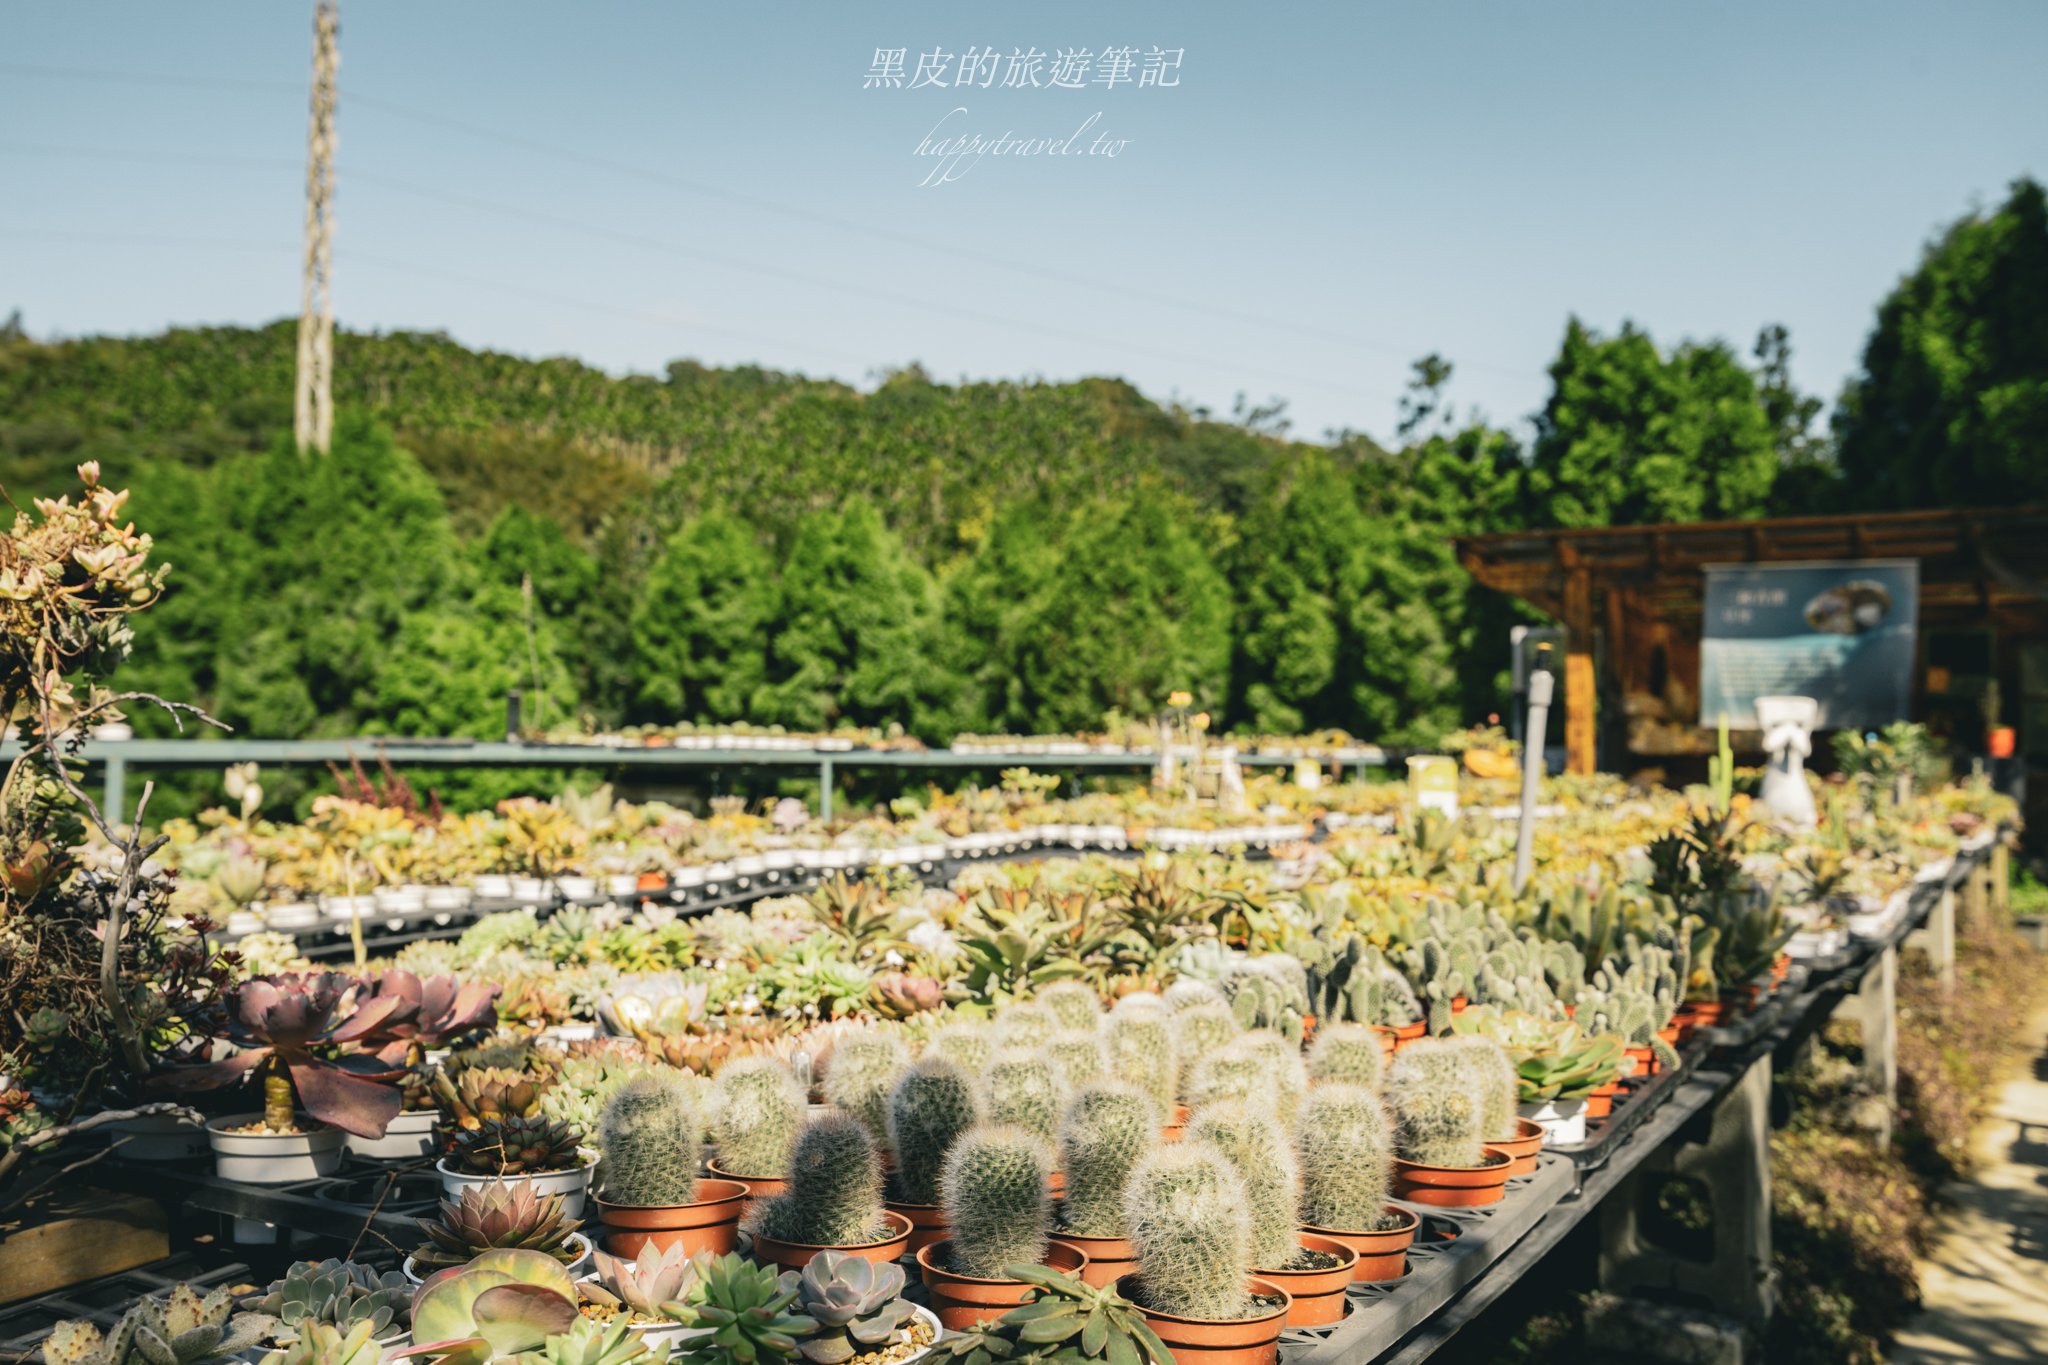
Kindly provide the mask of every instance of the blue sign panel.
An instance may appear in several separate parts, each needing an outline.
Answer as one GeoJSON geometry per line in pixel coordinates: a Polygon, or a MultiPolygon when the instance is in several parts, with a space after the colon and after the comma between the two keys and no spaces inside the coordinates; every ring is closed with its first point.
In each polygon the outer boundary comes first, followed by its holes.
{"type": "Polygon", "coordinates": [[[1715,566],[1706,569],[1700,688],[1701,725],[1754,728],[1757,696],[1806,695],[1820,702],[1818,728],[1870,730],[1908,717],[1915,650],[1918,585],[1917,560],[1715,566]]]}

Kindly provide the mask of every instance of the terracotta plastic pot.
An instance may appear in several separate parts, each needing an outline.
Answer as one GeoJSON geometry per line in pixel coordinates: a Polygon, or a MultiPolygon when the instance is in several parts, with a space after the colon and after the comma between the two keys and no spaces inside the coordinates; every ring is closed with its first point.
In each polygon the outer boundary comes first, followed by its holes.
{"type": "Polygon", "coordinates": [[[878,1264],[894,1261],[904,1254],[911,1231],[910,1220],[901,1213],[885,1209],[884,1216],[892,1235],[878,1242],[854,1246],[830,1246],[787,1242],[758,1233],[753,1234],[753,1256],[755,1260],[774,1264],[784,1269],[801,1270],[819,1251],[830,1250],[841,1251],[878,1264]]]}
{"type": "Polygon", "coordinates": [[[942,1206],[934,1204],[914,1204],[891,1200],[885,1202],[885,1209],[903,1215],[912,1225],[906,1248],[913,1253],[943,1240],[950,1234],[942,1206]]]}
{"type": "Polygon", "coordinates": [[[1537,1164],[1537,1155],[1544,1143],[1546,1131],[1543,1126],[1527,1118],[1517,1117],[1517,1137],[1488,1144],[1491,1149],[1502,1153],[1510,1158],[1509,1178],[1535,1173],[1537,1164]]]}
{"type": "Polygon", "coordinates": [[[1064,1244],[1082,1253],[1086,1258],[1080,1272],[1080,1278],[1092,1287],[1103,1287],[1112,1284],[1123,1275],[1136,1273],[1137,1265],[1135,1249],[1127,1239],[1116,1237],[1094,1237],[1068,1233],[1058,1233],[1051,1239],[1056,1243],[1064,1244]]]}
{"type": "Polygon", "coordinates": [[[1508,1156],[1487,1146],[1488,1163],[1478,1167],[1449,1167],[1424,1165],[1396,1157],[1394,1163],[1394,1196],[1405,1201],[1436,1207],[1478,1207],[1502,1200],[1512,1161],[1508,1156]]]}
{"type": "Polygon", "coordinates": [[[1188,1105],[1176,1104],[1173,1108],[1171,1119],[1161,1128],[1161,1140],[1165,1142],[1177,1142],[1183,1139],[1191,1111],[1188,1105]]]}
{"type": "Polygon", "coordinates": [[[1654,1055],[1654,1049],[1649,1047],[1630,1047],[1625,1050],[1625,1055],[1635,1063],[1633,1074],[1647,1078],[1656,1074],[1659,1068],[1654,1055]]]}
{"type": "Polygon", "coordinates": [[[789,1183],[786,1178],[746,1176],[727,1171],[714,1158],[706,1163],[707,1168],[715,1178],[745,1186],[748,1194],[740,1209],[743,1222],[755,1205],[762,1201],[785,1192],[789,1183]]]}
{"type": "Polygon", "coordinates": [[[1468,996],[1461,995],[1453,997],[1451,1004],[1451,1010],[1453,1014],[1461,1014],[1468,1008],[1469,1004],[1468,996]]]}
{"type": "Polygon", "coordinates": [[[1399,1040],[1397,1030],[1386,1026],[1373,1025],[1373,1031],[1382,1047],[1383,1061],[1391,1061],[1398,1048],[1399,1040]]]}
{"type": "Polygon", "coordinates": [[[1406,1256],[1420,1226],[1420,1218],[1410,1211],[1390,1205],[1384,1211],[1403,1220],[1400,1226],[1381,1232],[1354,1232],[1316,1227],[1303,1227],[1305,1245],[1312,1238],[1325,1239],[1345,1246],[1354,1252],[1356,1257],[1352,1271],[1352,1282],[1370,1283],[1400,1278],[1406,1271],[1406,1256]]]}
{"type": "Polygon", "coordinates": [[[1287,1327],[1325,1326],[1340,1321],[1345,1314],[1345,1292],[1353,1281],[1357,1255],[1351,1247],[1335,1239],[1317,1235],[1303,1235],[1298,1239],[1303,1249],[1336,1255],[1340,1263],[1327,1269],[1298,1271],[1262,1268],[1254,1270],[1258,1277],[1278,1286],[1289,1295],[1290,1303],[1284,1320],[1287,1327]]]}
{"type": "Polygon", "coordinates": [[[1427,1023],[1426,1018],[1407,1025],[1398,1026],[1393,1030],[1395,1039],[1394,1048],[1396,1052],[1402,1047],[1427,1035],[1427,1023]]]}
{"type": "Polygon", "coordinates": [[[669,1206],[636,1206],[615,1204],[593,1196],[605,1233],[605,1247],[611,1255],[632,1259],[650,1247],[659,1251],[681,1242],[691,1256],[703,1250],[719,1256],[735,1249],[741,1209],[748,1197],[748,1187],[738,1182],[720,1179],[699,1179],[695,1186],[696,1199],[688,1204],[669,1206]]]}
{"type": "Polygon", "coordinates": [[[1589,1121],[1604,1119],[1611,1115],[1615,1097],[1620,1091],[1619,1081],[1612,1081],[1590,1091],[1585,1100],[1585,1116],[1589,1121]]]}
{"type": "MultiPolygon", "coordinates": [[[[1143,1315],[1179,1365],[1277,1365],[1278,1342],[1290,1305],[1285,1302],[1285,1290],[1269,1281],[1255,1277],[1248,1280],[1248,1288],[1258,1295],[1283,1298],[1282,1304],[1259,1316],[1229,1322],[1186,1318],[1142,1308],[1143,1315]]],[[[1115,1286],[1128,1299],[1140,1291],[1137,1276],[1127,1276],[1115,1286]]]]}
{"type": "Polygon", "coordinates": [[[1055,1200],[1060,1199],[1064,1194],[1066,1186],[1066,1177],[1064,1172],[1059,1170],[1052,1170],[1048,1176],[1047,1187],[1049,1195],[1055,1200]]]}
{"type": "MultiPolygon", "coordinates": [[[[985,1279],[957,1274],[944,1268],[950,1243],[943,1239],[926,1245],[917,1252],[916,1259],[933,1310],[947,1330],[960,1331],[978,1322],[994,1319],[1020,1305],[1034,1286],[1020,1281],[985,1279]]],[[[1071,1275],[1078,1275],[1087,1263],[1085,1253],[1062,1242],[1051,1242],[1044,1263],[1050,1268],[1071,1275]]]]}

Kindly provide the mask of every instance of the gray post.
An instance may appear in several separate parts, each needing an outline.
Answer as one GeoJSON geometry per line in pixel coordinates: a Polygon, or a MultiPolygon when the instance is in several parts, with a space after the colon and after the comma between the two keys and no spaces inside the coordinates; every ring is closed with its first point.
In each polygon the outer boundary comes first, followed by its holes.
{"type": "Polygon", "coordinates": [[[125,803],[126,758],[116,753],[110,753],[105,760],[102,812],[107,823],[112,826],[119,826],[124,821],[125,803]]]}
{"type": "Polygon", "coordinates": [[[1533,825],[1544,761],[1547,715],[1553,692],[1554,678],[1548,670],[1533,670],[1529,678],[1529,707],[1523,754],[1522,778],[1513,885],[1517,894],[1525,887],[1531,873],[1533,850],[1533,825]]]}
{"type": "Polygon", "coordinates": [[[1889,947],[1871,964],[1855,994],[1844,1000],[1840,1013],[1858,1026],[1862,1047],[1862,1081],[1870,1093],[1856,1117],[1860,1125],[1878,1135],[1880,1142],[1889,1142],[1897,1096],[1897,1017],[1896,1006],[1897,950],[1889,947]]]}
{"type": "Polygon", "coordinates": [[[834,777],[835,770],[833,760],[828,757],[820,757],[819,762],[820,784],[820,803],[819,818],[824,821],[829,821],[832,816],[834,777]]]}

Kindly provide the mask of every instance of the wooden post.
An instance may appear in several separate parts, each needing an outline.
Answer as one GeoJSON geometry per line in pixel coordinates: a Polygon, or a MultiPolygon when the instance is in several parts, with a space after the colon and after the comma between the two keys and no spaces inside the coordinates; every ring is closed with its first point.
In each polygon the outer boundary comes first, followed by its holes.
{"type": "Polygon", "coordinates": [[[1568,772],[1589,776],[1596,767],[1596,689],[1593,658],[1594,628],[1590,574],[1573,546],[1559,546],[1560,561],[1565,566],[1564,621],[1567,632],[1565,683],[1565,736],[1568,772]]]}

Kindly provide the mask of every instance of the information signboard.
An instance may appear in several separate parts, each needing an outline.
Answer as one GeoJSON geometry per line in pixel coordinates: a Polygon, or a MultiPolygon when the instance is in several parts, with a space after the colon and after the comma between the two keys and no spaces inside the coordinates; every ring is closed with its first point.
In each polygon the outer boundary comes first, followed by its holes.
{"type": "Polygon", "coordinates": [[[1907,718],[1910,703],[1918,593],[1918,563],[1912,560],[1868,560],[1819,563],[1707,566],[1700,683],[1700,724],[1755,728],[1754,702],[1758,696],[1809,696],[1820,704],[1819,729],[1869,729],[1907,718]]]}

